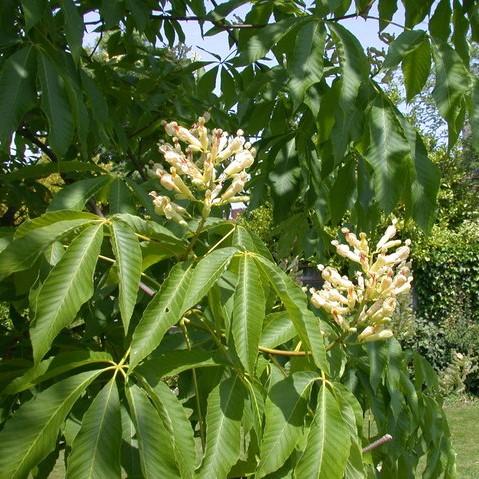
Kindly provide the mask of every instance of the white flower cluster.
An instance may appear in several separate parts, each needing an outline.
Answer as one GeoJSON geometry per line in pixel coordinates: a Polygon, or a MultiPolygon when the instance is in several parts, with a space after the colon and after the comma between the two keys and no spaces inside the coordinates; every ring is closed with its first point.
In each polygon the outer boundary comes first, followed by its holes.
{"type": "Polygon", "coordinates": [[[359,268],[355,283],[346,276],[341,276],[336,268],[319,265],[325,283],[320,291],[310,288],[312,305],[331,314],[337,324],[346,332],[359,333],[358,338],[359,342],[367,342],[386,339],[394,335],[389,327],[392,315],[396,308],[398,295],[410,290],[412,279],[410,266],[407,262],[410,251],[410,240],[406,240],[404,244],[399,240],[394,240],[396,233],[396,220],[394,220],[372,252],[365,233],[360,233],[358,237],[346,228],[342,229],[347,244],[341,244],[337,241],[332,241],[338,254],[357,264],[359,268]]]}
{"type": "MultiPolygon", "coordinates": [[[[154,173],[160,180],[161,185],[166,189],[174,193],[175,199],[186,199],[202,203],[202,215],[205,219],[210,213],[212,206],[222,205],[227,203],[247,201],[249,197],[240,195],[250,178],[246,171],[254,162],[255,150],[249,142],[245,142],[242,130],[238,130],[235,137],[220,129],[213,129],[210,133],[205,126],[207,119],[205,113],[190,130],[181,126],[176,122],[165,123],[165,131],[172,139],[172,143],[163,143],[159,148],[169,166],[169,171],[159,164],[155,164],[153,168],[154,173]],[[181,143],[186,145],[183,150],[181,143]]],[[[185,219],[188,215],[186,210],[172,201],[169,197],[159,195],[155,192],[151,192],[156,211],[179,224],[186,225],[185,219]]]]}

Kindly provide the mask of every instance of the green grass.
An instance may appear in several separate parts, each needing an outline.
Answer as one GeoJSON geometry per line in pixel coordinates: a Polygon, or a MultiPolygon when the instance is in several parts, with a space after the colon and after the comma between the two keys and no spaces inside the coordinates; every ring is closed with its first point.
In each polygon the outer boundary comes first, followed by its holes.
{"type": "Polygon", "coordinates": [[[479,477],[479,411],[479,401],[464,403],[454,403],[446,405],[445,409],[448,419],[454,446],[457,454],[457,470],[459,479],[478,479],[479,477]]]}

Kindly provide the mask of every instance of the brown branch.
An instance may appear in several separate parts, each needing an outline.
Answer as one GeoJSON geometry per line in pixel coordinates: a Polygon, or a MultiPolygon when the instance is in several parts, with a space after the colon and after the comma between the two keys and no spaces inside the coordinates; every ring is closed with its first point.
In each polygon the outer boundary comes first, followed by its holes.
{"type": "Polygon", "coordinates": [[[409,28],[404,25],[385,19],[376,16],[370,15],[360,15],[360,13],[356,13],[352,14],[349,14],[342,16],[326,19],[326,21],[330,22],[334,22],[361,17],[365,20],[372,20],[383,21],[389,24],[390,25],[396,26],[405,30],[411,30],[411,28],[409,28]]]}
{"type": "Polygon", "coordinates": [[[227,30],[236,29],[254,29],[263,28],[269,24],[248,24],[240,23],[228,24],[208,18],[204,17],[192,16],[180,16],[166,15],[162,14],[160,15],[151,15],[151,18],[156,19],[163,20],[184,21],[209,22],[221,29],[227,30]]]}
{"type": "Polygon", "coordinates": [[[55,153],[44,143],[38,138],[28,129],[24,127],[24,128],[17,130],[16,133],[22,136],[38,147],[44,154],[50,158],[54,162],[58,164],[59,160],[55,153]]]}
{"type": "Polygon", "coordinates": [[[386,443],[392,441],[393,437],[389,434],[386,434],[380,438],[362,449],[362,452],[365,453],[377,448],[386,443]]]}

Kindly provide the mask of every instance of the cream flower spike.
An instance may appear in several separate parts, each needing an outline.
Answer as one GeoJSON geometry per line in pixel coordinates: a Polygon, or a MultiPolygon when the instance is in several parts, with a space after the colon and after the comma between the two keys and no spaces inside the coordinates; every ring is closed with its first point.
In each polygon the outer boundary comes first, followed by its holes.
{"type": "Polygon", "coordinates": [[[340,329],[347,334],[356,335],[359,342],[368,342],[388,339],[394,335],[390,328],[391,318],[397,306],[397,297],[409,291],[413,279],[410,272],[410,267],[406,262],[410,252],[410,241],[393,240],[397,232],[396,228],[397,220],[393,220],[372,252],[366,233],[360,233],[359,238],[346,227],[341,230],[347,244],[342,244],[336,240],[331,242],[337,254],[353,262],[356,268],[355,281],[341,275],[336,268],[319,265],[319,269],[325,282],[321,290],[310,289],[311,302],[314,307],[321,309],[330,314],[340,329]]]}
{"type": "MultiPolygon", "coordinates": [[[[250,178],[246,171],[254,162],[256,151],[245,139],[243,130],[238,130],[234,137],[221,129],[207,130],[206,124],[211,115],[204,113],[189,130],[175,121],[163,122],[166,134],[171,138],[171,143],[161,141],[159,150],[168,166],[168,170],[156,162],[151,169],[162,187],[173,195],[174,199],[191,201],[202,205],[200,209],[202,217],[207,219],[213,206],[220,206],[235,202],[246,202],[249,198],[243,192],[250,178]]],[[[185,225],[186,209],[182,206],[178,205],[171,199],[152,192],[156,211],[169,219],[185,225]]]]}

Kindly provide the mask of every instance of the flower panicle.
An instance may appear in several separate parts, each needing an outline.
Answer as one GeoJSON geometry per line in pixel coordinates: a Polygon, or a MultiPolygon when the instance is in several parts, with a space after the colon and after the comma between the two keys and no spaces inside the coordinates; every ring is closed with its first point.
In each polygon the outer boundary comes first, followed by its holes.
{"type": "Polygon", "coordinates": [[[402,241],[394,238],[397,232],[396,225],[397,221],[393,220],[373,250],[365,233],[361,233],[357,236],[346,228],[341,229],[346,243],[342,244],[336,240],[331,241],[337,254],[355,263],[358,270],[354,281],[340,274],[336,268],[319,266],[324,282],[322,290],[310,289],[312,303],[314,307],[321,309],[330,314],[343,331],[353,333],[359,332],[357,339],[361,342],[367,342],[387,339],[393,335],[390,325],[392,316],[397,306],[397,297],[409,291],[413,279],[408,261],[410,250],[410,240],[402,241]]]}
{"type": "MultiPolygon", "coordinates": [[[[250,177],[245,171],[253,165],[256,153],[255,149],[246,141],[242,130],[238,130],[234,137],[221,129],[208,130],[205,125],[209,118],[209,114],[205,112],[189,130],[174,121],[164,123],[165,132],[171,139],[170,143],[164,142],[160,144],[159,150],[168,166],[168,170],[162,164],[153,164],[150,169],[151,175],[157,177],[162,187],[173,194],[174,199],[195,201],[202,203],[201,211],[204,218],[209,215],[212,207],[231,203],[248,201],[248,196],[243,193],[250,177]]],[[[167,197],[151,191],[156,212],[185,226],[187,214],[186,210],[167,197]]]]}

